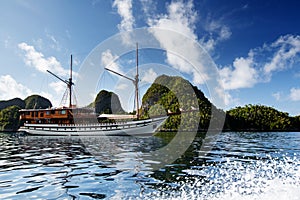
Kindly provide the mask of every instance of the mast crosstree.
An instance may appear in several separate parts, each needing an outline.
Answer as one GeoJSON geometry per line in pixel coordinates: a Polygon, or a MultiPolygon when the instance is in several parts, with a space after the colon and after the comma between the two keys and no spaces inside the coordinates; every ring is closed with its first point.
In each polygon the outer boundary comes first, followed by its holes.
{"type": "Polygon", "coordinates": [[[70,69],[70,76],[68,80],[65,80],[61,78],[55,74],[48,70],[46,71],[58,79],[66,84],[69,92],[68,91],[69,95],[69,108],[72,108],[73,104],[72,106],[72,85],[74,85],[73,81],[72,80],[72,56],[71,54],[70,69]]]}
{"type": "Polygon", "coordinates": [[[135,78],[131,78],[124,75],[118,72],[112,70],[105,67],[105,69],[117,75],[127,79],[133,82],[133,83],[135,87],[135,97],[136,113],[136,117],[138,120],[140,116],[139,109],[139,93],[138,89],[139,85],[138,86],[139,81],[139,77],[138,64],[138,42],[136,45],[136,73],[135,78]]]}

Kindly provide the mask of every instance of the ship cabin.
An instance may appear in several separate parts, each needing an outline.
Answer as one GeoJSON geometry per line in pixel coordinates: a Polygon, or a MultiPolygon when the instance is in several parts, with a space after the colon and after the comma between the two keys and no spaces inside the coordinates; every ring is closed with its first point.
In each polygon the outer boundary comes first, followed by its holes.
{"type": "Polygon", "coordinates": [[[60,108],[58,108],[52,109],[54,108],[44,109],[21,109],[20,112],[20,120],[25,123],[32,124],[74,124],[73,114],[72,113],[72,109],[64,107],[60,108]]]}

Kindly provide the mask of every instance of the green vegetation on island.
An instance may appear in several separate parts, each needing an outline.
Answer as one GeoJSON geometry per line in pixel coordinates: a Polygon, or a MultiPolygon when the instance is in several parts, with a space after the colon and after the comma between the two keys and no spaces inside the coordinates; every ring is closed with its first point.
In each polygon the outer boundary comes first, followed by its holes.
{"type": "Polygon", "coordinates": [[[271,107],[266,106],[262,105],[252,105],[251,104],[241,107],[237,107],[228,111],[227,110],[226,125],[228,130],[239,131],[300,131],[300,125],[299,116],[293,117],[289,116],[289,114],[285,112],[281,112],[271,107]]]}
{"type": "Polygon", "coordinates": [[[97,95],[94,102],[90,105],[95,108],[95,112],[101,114],[103,113],[108,114],[114,113],[115,114],[120,114],[125,113],[125,112],[122,107],[118,96],[115,93],[106,91],[107,90],[101,90],[97,95]]]}
{"type": "Polygon", "coordinates": [[[13,106],[14,106],[14,105],[19,107],[21,108],[25,108],[25,101],[19,98],[14,98],[14,99],[2,101],[0,101],[0,110],[2,110],[8,107],[13,106]]]}
{"type": "Polygon", "coordinates": [[[145,94],[142,101],[143,114],[147,117],[153,113],[153,115],[166,113],[168,111],[175,113],[180,113],[180,115],[171,115],[164,125],[163,130],[169,131],[181,129],[185,131],[198,129],[198,131],[207,130],[211,119],[220,120],[225,119],[223,130],[228,131],[300,131],[300,116],[291,117],[288,113],[279,111],[271,107],[260,105],[246,105],[242,107],[237,107],[226,112],[217,108],[211,103],[197,87],[193,86],[186,80],[180,77],[175,77],[163,75],[157,78],[145,94]],[[197,108],[195,112],[184,112],[192,108],[197,108]],[[182,117],[186,119],[184,124],[179,124],[182,117]],[[192,95],[196,95],[197,101],[195,103],[195,97],[192,95]],[[193,91],[188,88],[193,88],[193,91]]]}
{"type": "MultiPolygon", "coordinates": [[[[260,105],[251,105],[240,106],[225,112],[214,105],[206,98],[202,91],[188,81],[180,77],[163,75],[156,78],[154,82],[148,89],[142,99],[142,104],[140,109],[142,118],[146,118],[161,115],[170,115],[161,130],[170,131],[175,131],[179,130],[186,131],[193,130],[204,131],[208,129],[212,119],[221,123],[225,120],[223,130],[228,131],[300,131],[300,116],[291,117],[288,113],[279,111],[271,107],[260,105]]],[[[29,109],[40,109],[52,107],[51,102],[47,99],[38,95],[33,95],[28,97],[24,100],[16,98],[6,101],[0,101],[0,130],[5,131],[10,131],[17,130],[19,126],[19,110],[24,108],[29,109]]],[[[101,90],[96,96],[95,101],[87,107],[94,107],[97,114],[106,113],[122,114],[126,113],[122,107],[119,98],[115,93],[104,90],[101,90]]]]}
{"type": "Polygon", "coordinates": [[[47,99],[41,96],[37,95],[33,95],[26,97],[24,101],[25,103],[25,109],[41,109],[50,108],[52,107],[52,103],[47,99]]]}
{"type": "Polygon", "coordinates": [[[225,115],[225,112],[216,108],[205,96],[198,88],[194,86],[188,81],[180,77],[175,77],[163,75],[156,78],[156,79],[149,89],[148,89],[143,97],[142,102],[142,114],[145,118],[150,116],[164,114],[171,114],[164,125],[162,129],[169,131],[175,131],[179,129],[183,131],[196,130],[205,130],[208,128],[211,117],[211,110],[214,109],[219,114],[215,118],[221,117],[225,115]],[[182,121],[183,118],[186,119],[182,121]]]}
{"type": "Polygon", "coordinates": [[[24,108],[29,109],[47,108],[52,106],[51,102],[47,99],[39,95],[31,95],[23,100],[19,98],[15,98],[10,100],[4,101],[0,101],[0,131],[14,131],[18,129],[20,124],[19,119],[19,110],[24,108]]]}
{"type": "Polygon", "coordinates": [[[18,129],[19,125],[19,111],[21,108],[15,105],[4,108],[0,112],[0,130],[3,131],[13,131],[18,129]]]}

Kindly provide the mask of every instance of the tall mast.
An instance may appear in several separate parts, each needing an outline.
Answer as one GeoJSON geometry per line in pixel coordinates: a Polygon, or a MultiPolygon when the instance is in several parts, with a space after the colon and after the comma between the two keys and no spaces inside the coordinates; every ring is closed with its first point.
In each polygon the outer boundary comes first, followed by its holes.
{"type": "Polygon", "coordinates": [[[69,92],[69,108],[73,107],[72,106],[72,85],[74,85],[74,83],[72,81],[72,56],[71,54],[70,70],[70,75],[69,80],[64,80],[50,71],[48,69],[47,72],[54,76],[58,79],[65,83],[67,85],[69,92]]]}
{"type": "Polygon", "coordinates": [[[72,78],[72,54],[71,54],[70,69],[70,75],[68,87],[69,89],[69,108],[73,107],[72,106],[72,83],[73,85],[72,78]]]}
{"type": "Polygon", "coordinates": [[[138,120],[140,115],[139,112],[139,98],[138,94],[139,96],[138,87],[139,77],[138,66],[139,62],[138,64],[138,43],[136,43],[136,70],[135,83],[135,87],[136,103],[136,116],[138,120]]]}
{"type": "Polygon", "coordinates": [[[136,75],[134,79],[126,76],[124,75],[107,68],[104,68],[107,70],[117,75],[127,79],[133,82],[133,83],[135,87],[135,97],[136,113],[136,117],[138,120],[140,116],[139,109],[139,98],[138,93],[139,95],[138,88],[139,77],[138,68],[138,42],[136,45],[136,75]]]}

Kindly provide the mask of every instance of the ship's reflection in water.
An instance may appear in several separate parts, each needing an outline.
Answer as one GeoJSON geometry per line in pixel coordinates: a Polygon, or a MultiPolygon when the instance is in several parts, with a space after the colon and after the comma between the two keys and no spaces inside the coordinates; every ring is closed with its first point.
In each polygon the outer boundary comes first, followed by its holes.
{"type": "Polygon", "coordinates": [[[172,134],[166,133],[158,137],[54,137],[20,136],[0,133],[0,196],[4,199],[131,199],[275,199],[299,199],[300,195],[300,133],[239,133],[231,132],[221,134],[216,138],[213,149],[207,154],[200,152],[203,134],[197,135],[194,141],[180,158],[174,159],[173,163],[164,163],[164,167],[156,168],[159,164],[159,158],[155,158],[151,153],[164,147],[172,140],[172,134]]]}

